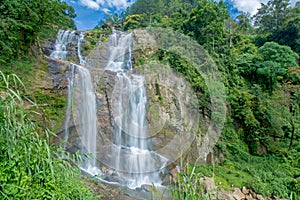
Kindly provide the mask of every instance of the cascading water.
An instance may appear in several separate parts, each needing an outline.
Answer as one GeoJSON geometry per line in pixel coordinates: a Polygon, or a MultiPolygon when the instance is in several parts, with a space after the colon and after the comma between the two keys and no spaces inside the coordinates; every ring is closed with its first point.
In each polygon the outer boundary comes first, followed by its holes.
{"type": "Polygon", "coordinates": [[[78,45],[77,43],[78,48],[78,52],[77,52],[79,60],[79,64],[81,65],[85,65],[85,61],[81,53],[81,46],[82,42],[84,39],[85,34],[84,32],[80,32],[80,34],[78,40],[78,45]]]}
{"type": "Polygon", "coordinates": [[[71,43],[75,36],[75,31],[63,30],[59,30],[55,44],[55,50],[51,53],[50,57],[53,58],[64,60],[67,60],[67,52],[68,54],[67,46],[71,43]]]}
{"type": "MultiPolygon", "coordinates": [[[[73,64],[71,63],[69,66],[70,73],[68,77],[68,100],[67,105],[66,118],[64,128],[65,135],[64,138],[63,147],[66,148],[69,137],[69,129],[72,111],[73,104],[77,104],[76,105],[73,111],[73,120],[78,122],[77,123],[78,134],[81,140],[81,151],[85,153],[90,155],[90,157],[84,160],[80,165],[81,168],[89,173],[94,175],[99,174],[99,170],[96,166],[96,148],[97,126],[96,103],[96,98],[92,80],[89,70],[79,65],[73,64]]],[[[56,41],[55,48],[50,57],[63,60],[67,60],[67,47],[72,41],[76,39],[75,31],[69,31],[59,30],[56,41]]],[[[80,64],[84,64],[84,60],[81,54],[81,44],[84,37],[84,32],[81,32],[77,39],[78,51],[78,56],[80,64]]]]}
{"type": "Polygon", "coordinates": [[[158,170],[163,167],[167,160],[163,157],[151,151],[151,139],[147,127],[146,116],[147,96],[146,98],[145,77],[131,73],[132,68],[131,59],[131,49],[132,37],[130,33],[128,34],[118,32],[114,32],[111,36],[111,44],[110,57],[106,69],[117,73],[116,77],[117,81],[114,91],[113,97],[114,101],[112,106],[114,118],[114,131],[113,144],[110,148],[114,156],[110,163],[111,167],[115,169],[120,176],[126,180],[126,185],[131,188],[135,188],[145,184],[155,184],[160,182],[158,170]]]}
{"type": "Polygon", "coordinates": [[[68,77],[68,97],[67,102],[66,117],[64,127],[64,132],[65,134],[63,143],[63,147],[65,150],[67,146],[67,142],[69,138],[69,127],[71,115],[71,111],[72,101],[73,91],[74,73],[74,67],[70,67],[72,68],[68,71],[72,71],[71,72],[68,77]]]}
{"type": "Polygon", "coordinates": [[[79,127],[78,134],[81,139],[82,145],[85,149],[82,151],[90,154],[90,158],[86,159],[81,166],[85,170],[91,174],[95,175],[99,173],[99,171],[96,166],[96,154],[97,126],[97,121],[96,100],[95,91],[93,87],[93,83],[91,77],[90,72],[86,69],[78,65],[72,65],[75,67],[80,77],[77,78],[75,83],[81,93],[79,98],[76,97],[78,103],[79,111],[79,127]]]}
{"type": "MultiPolygon", "coordinates": [[[[145,77],[132,73],[131,52],[132,38],[132,34],[114,31],[110,36],[111,45],[110,54],[107,65],[105,69],[116,72],[116,82],[112,98],[112,110],[114,121],[114,128],[112,144],[101,147],[97,147],[97,131],[96,98],[90,73],[87,69],[79,65],[71,64],[70,69],[68,92],[68,102],[66,114],[64,146],[66,148],[69,137],[69,127],[72,113],[81,143],[81,152],[92,155],[79,164],[81,169],[92,175],[99,175],[104,174],[99,170],[100,166],[96,161],[96,158],[110,169],[114,170],[113,176],[117,175],[118,179],[108,179],[108,182],[113,182],[133,188],[137,188],[144,184],[149,185],[159,185],[161,181],[159,175],[159,171],[165,167],[167,159],[153,151],[151,139],[147,128],[146,113],[147,101],[145,83],[145,77]],[[110,155],[109,159],[103,158],[108,155],[110,155]],[[103,152],[96,152],[102,148],[103,152]],[[104,157],[102,153],[106,154],[104,157]]],[[[73,40],[75,36],[75,31],[59,31],[55,46],[55,50],[50,57],[65,60],[67,59],[67,47],[73,40]]],[[[77,52],[80,64],[84,66],[85,62],[81,53],[81,44],[84,38],[84,34],[82,31],[77,39],[77,52]]],[[[100,176],[100,179],[107,180],[107,179],[100,176]]]]}
{"type": "Polygon", "coordinates": [[[79,62],[80,65],[84,65],[85,63],[84,57],[82,56],[81,51],[81,45],[84,39],[85,33],[86,32],[80,32],[78,37],[78,34],[76,34],[76,31],[64,30],[59,30],[59,32],[58,32],[55,44],[55,50],[51,53],[50,57],[53,58],[63,60],[67,60],[68,52],[68,47],[72,41],[76,42],[77,40],[77,54],[79,62]]]}
{"type": "Polygon", "coordinates": [[[65,135],[64,142],[63,146],[66,147],[69,136],[69,128],[70,118],[73,105],[75,103],[73,110],[73,120],[76,122],[77,132],[81,142],[81,152],[90,156],[83,158],[83,162],[79,163],[79,167],[83,170],[87,172],[92,175],[97,175],[101,172],[96,166],[96,161],[97,149],[96,145],[97,137],[97,123],[96,98],[92,80],[89,70],[78,65],[74,64],[70,64],[71,76],[69,77],[68,96],[67,108],[65,126],[65,135]]]}

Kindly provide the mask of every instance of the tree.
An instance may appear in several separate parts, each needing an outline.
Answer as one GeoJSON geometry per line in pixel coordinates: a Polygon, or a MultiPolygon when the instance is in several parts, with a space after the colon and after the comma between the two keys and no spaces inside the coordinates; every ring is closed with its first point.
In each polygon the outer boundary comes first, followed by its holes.
{"type": "Polygon", "coordinates": [[[76,15],[73,8],[69,6],[64,2],[57,0],[34,0],[30,1],[14,0],[2,0],[0,7],[0,42],[0,48],[3,49],[0,53],[0,62],[6,62],[13,57],[18,57],[29,51],[30,47],[38,40],[39,35],[46,27],[53,29],[53,26],[75,28],[74,21],[72,20],[76,15]]]}
{"type": "Polygon", "coordinates": [[[260,76],[260,82],[266,85],[267,89],[273,90],[278,82],[278,81],[282,81],[288,79],[288,68],[294,66],[298,66],[297,63],[298,55],[292,51],[290,47],[286,46],[282,46],[275,42],[268,42],[258,49],[258,53],[261,59],[257,64],[257,75],[260,76]]]}
{"type": "Polygon", "coordinates": [[[250,19],[250,15],[249,13],[245,13],[243,12],[239,14],[236,18],[238,21],[237,23],[239,27],[239,31],[244,34],[250,33],[249,32],[252,28],[250,19]]]}
{"type": "Polygon", "coordinates": [[[289,15],[286,17],[284,25],[278,30],[274,31],[270,39],[270,40],[275,41],[282,45],[286,45],[290,46],[293,50],[299,54],[300,54],[300,2],[298,2],[298,7],[297,5],[293,8],[289,8],[289,15]]]}
{"type": "Polygon", "coordinates": [[[198,6],[194,9],[192,11],[189,17],[186,21],[183,26],[183,31],[188,35],[196,39],[199,43],[199,44],[203,45],[208,48],[214,50],[216,46],[221,44],[224,40],[223,36],[225,32],[224,21],[229,18],[228,11],[226,5],[223,1],[219,1],[219,3],[212,1],[206,0],[202,0],[198,2],[198,6]]]}
{"type": "Polygon", "coordinates": [[[145,27],[147,23],[146,24],[145,15],[141,14],[132,14],[134,15],[129,15],[126,19],[124,23],[124,28],[125,32],[127,30],[134,29],[142,27],[145,27]]]}
{"type": "Polygon", "coordinates": [[[266,34],[271,33],[280,29],[283,25],[285,21],[286,17],[286,12],[288,11],[289,1],[287,0],[271,0],[266,4],[262,3],[256,15],[254,15],[254,25],[259,27],[258,29],[259,33],[266,34]]]}

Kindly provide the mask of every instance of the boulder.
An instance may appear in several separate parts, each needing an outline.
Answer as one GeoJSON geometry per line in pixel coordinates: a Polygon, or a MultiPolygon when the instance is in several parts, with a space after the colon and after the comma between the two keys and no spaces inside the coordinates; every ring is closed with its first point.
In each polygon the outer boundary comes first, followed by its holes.
{"type": "Polygon", "coordinates": [[[245,198],[245,196],[239,188],[235,188],[232,195],[235,200],[244,200],[245,198]]]}
{"type": "Polygon", "coordinates": [[[257,194],[256,199],[260,200],[264,200],[263,196],[259,194],[257,194]]]}
{"type": "Polygon", "coordinates": [[[148,192],[151,192],[155,190],[155,187],[151,185],[146,184],[142,184],[144,185],[141,185],[141,187],[144,191],[148,192]]]}
{"type": "Polygon", "coordinates": [[[242,190],[243,194],[248,195],[250,191],[251,190],[247,189],[244,185],[242,188],[242,190]]]}
{"type": "Polygon", "coordinates": [[[204,192],[206,193],[210,192],[215,189],[215,183],[213,178],[205,177],[204,178],[200,178],[200,183],[202,186],[204,192]]]}
{"type": "Polygon", "coordinates": [[[244,199],[249,200],[253,200],[252,195],[251,197],[251,193],[250,195],[246,195],[246,198],[244,199]]]}

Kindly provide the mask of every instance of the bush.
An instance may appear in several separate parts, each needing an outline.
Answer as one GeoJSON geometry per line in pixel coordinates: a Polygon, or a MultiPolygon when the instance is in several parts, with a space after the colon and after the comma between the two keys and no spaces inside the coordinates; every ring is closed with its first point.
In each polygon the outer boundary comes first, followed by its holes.
{"type": "Polygon", "coordinates": [[[11,88],[16,88],[22,85],[17,76],[13,75],[6,76],[0,71],[0,106],[1,108],[0,117],[0,195],[1,199],[95,199],[92,194],[83,184],[79,178],[80,170],[72,166],[70,162],[62,159],[58,156],[64,153],[61,149],[54,147],[49,144],[49,134],[53,134],[45,130],[42,136],[37,133],[35,124],[27,118],[27,114],[25,103],[16,89],[12,90],[11,88]]]}

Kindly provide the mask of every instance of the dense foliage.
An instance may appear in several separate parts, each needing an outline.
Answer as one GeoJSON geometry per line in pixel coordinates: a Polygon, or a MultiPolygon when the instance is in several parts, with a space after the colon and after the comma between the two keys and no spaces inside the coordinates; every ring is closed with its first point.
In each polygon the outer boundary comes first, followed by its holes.
{"type": "MultiPolygon", "coordinates": [[[[227,91],[227,122],[223,129],[222,139],[217,146],[225,155],[225,159],[220,166],[195,166],[193,172],[196,178],[199,173],[205,176],[216,175],[215,179],[223,183],[219,187],[230,189],[231,184],[240,187],[244,185],[257,191],[267,196],[295,197],[300,195],[299,181],[300,115],[300,69],[299,65],[300,43],[300,26],[299,22],[300,14],[300,2],[296,3],[296,7],[291,7],[288,0],[271,0],[261,6],[256,15],[250,17],[249,13],[241,13],[234,19],[230,18],[228,9],[230,2],[203,0],[197,1],[137,0],[135,4],[124,13],[119,21],[124,30],[147,27],[147,26],[169,28],[191,36],[210,53],[222,74],[227,91]]],[[[205,90],[204,85],[193,71],[190,65],[180,58],[160,50],[156,55],[158,61],[163,62],[167,61],[175,70],[181,73],[195,86],[194,90],[198,93],[205,90]]],[[[182,195],[194,192],[198,189],[190,185],[182,185],[178,188],[184,193],[175,193],[179,199],[185,198],[192,199],[196,196],[187,197],[182,195]]],[[[190,171],[182,175],[188,180],[190,171]]],[[[192,180],[198,182],[197,178],[192,180]]]]}
{"type": "MultiPolygon", "coordinates": [[[[271,0],[261,6],[256,15],[250,17],[249,13],[241,13],[234,19],[230,18],[228,7],[231,1],[193,0],[138,0],[119,17],[115,15],[111,16],[86,37],[89,45],[83,48],[89,52],[103,31],[108,33],[110,24],[119,29],[127,30],[146,27],[161,27],[175,30],[191,37],[205,48],[214,60],[222,74],[227,93],[227,121],[224,127],[222,136],[217,148],[225,155],[225,159],[217,165],[202,165],[188,166],[179,177],[179,186],[173,195],[179,199],[195,199],[202,191],[189,182],[198,183],[201,176],[213,176],[220,187],[231,189],[233,185],[239,187],[246,186],[266,196],[277,196],[294,199],[300,196],[300,70],[299,64],[300,46],[300,2],[292,8],[288,0],[271,0]]],[[[22,101],[13,89],[4,84],[0,92],[1,158],[0,194],[6,198],[77,198],[83,198],[82,194],[86,194],[90,197],[88,192],[75,182],[77,173],[68,163],[56,158],[55,154],[58,150],[49,146],[46,132],[38,130],[46,135],[42,138],[38,135],[34,124],[27,118],[28,114],[22,108],[22,101]],[[69,173],[63,174],[61,169],[66,169],[69,173]]],[[[1,68],[10,68],[6,72],[17,71],[26,79],[32,79],[25,63],[20,61],[10,64],[10,60],[38,52],[39,40],[49,37],[59,28],[75,28],[73,20],[75,16],[74,10],[65,3],[58,0],[34,0],[30,1],[12,0],[2,0],[0,7],[0,63],[4,63],[1,68]]],[[[205,89],[202,79],[185,60],[160,49],[150,58],[160,62],[167,62],[190,82],[198,97],[203,110],[207,102],[200,98],[205,89]]],[[[56,115],[63,104],[59,99],[50,97],[59,106],[48,112],[50,117],[56,115]]],[[[33,94],[41,103],[50,99],[43,94],[33,94]]],[[[3,75],[1,84],[6,82],[3,75]]]]}
{"type": "Polygon", "coordinates": [[[62,150],[52,146],[49,142],[49,134],[53,134],[46,130],[43,134],[39,134],[35,125],[28,117],[29,111],[24,101],[21,97],[21,92],[17,89],[23,89],[23,84],[16,75],[10,75],[6,76],[0,71],[0,161],[0,195],[1,199],[95,199],[92,194],[83,184],[80,179],[80,171],[69,162],[61,159],[61,156],[65,154],[62,150]]]}
{"type": "Polygon", "coordinates": [[[80,171],[70,162],[61,158],[66,152],[50,144],[50,138],[55,135],[50,130],[57,129],[64,114],[65,99],[56,94],[39,89],[39,84],[43,76],[46,64],[39,56],[40,52],[40,40],[55,36],[58,28],[75,28],[74,21],[75,13],[73,8],[59,0],[34,0],[30,1],[12,0],[2,0],[0,4],[0,70],[3,70],[0,74],[0,185],[0,199],[92,199],[96,198],[84,185],[80,175],[80,171]],[[16,73],[25,81],[23,82],[15,75],[10,75],[16,73]]]}
{"type": "Polygon", "coordinates": [[[74,9],[66,4],[66,3],[59,0],[34,0],[30,1],[16,0],[1,0],[0,11],[0,63],[4,63],[28,53],[33,45],[38,45],[39,38],[42,33],[47,34],[54,29],[65,27],[75,28],[74,21],[72,20],[76,15],[74,9]]]}

